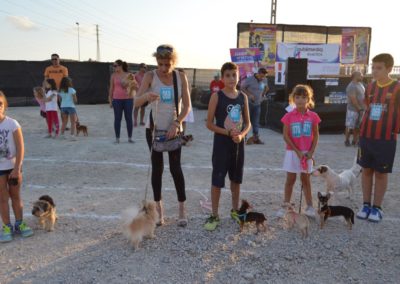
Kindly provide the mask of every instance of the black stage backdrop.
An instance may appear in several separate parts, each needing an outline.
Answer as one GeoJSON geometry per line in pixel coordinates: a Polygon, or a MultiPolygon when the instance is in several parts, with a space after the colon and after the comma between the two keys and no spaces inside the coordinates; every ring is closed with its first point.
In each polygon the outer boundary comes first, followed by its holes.
{"type": "MultiPolygon", "coordinates": [[[[0,88],[5,94],[9,102],[10,106],[24,106],[37,105],[33,95],[32,87],[41,86],[44,79],[44,71],[47,66],[51,65],[50,61],[0,61],[0,88]]],[[[73,81],[73,85],[77,92],[78,100],[78,104],[94,104],[107,103],[108,91],[110,76],[110,63],[88,62],[62,62],[60,63],[68,68],[69,74],[73,81]]]]}

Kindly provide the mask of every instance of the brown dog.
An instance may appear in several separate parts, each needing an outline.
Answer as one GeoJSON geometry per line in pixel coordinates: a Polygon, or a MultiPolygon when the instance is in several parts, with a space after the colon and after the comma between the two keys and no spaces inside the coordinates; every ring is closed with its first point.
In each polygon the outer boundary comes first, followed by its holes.
{"type": "Polygon", "coordinates": [[[308,232],[310,224],[308,217],[303,214],[300,214],[295,212],[293,207],[289,206],[287,210],[286,217],[287,223],[289,228],[293,228],[296,224],[296,226],[300,231],[303,238],[309,237],[308,236],[308,232]]]}
{"type": "Polygon", "coordinates": [[[84,136],[88,136],[88,133],[87,126],[83,125],[80,124],[78,120],[76,123],[76,128],[77,136],[79,136],[79,134],[82,130],[84,136]]]}
{"type": "Polygon", "coordinates": [[[253,212],[249,212],[247,211],[253,208],[250,205],[246,200],[242,200],[242,203],[240,208],[238,212],[238,215],[240,227],[240,231],[242,231],[245,223],[249,223],[254,222],[256,223],[257,233],[261,231],[260,228],[261,226],[263,231],[265,232],[267,228],[265,224],[266,219],[263,213],[253,212]]]}
{"type": "Polygon", "coordinates": [[[33,204],[32,215],[33,215],[39,218],[39,224],[41,225],[42,229],[46,229],[48,231],[53,231],[54,229],[54,225],[57,219],[55,203],[51,197],[47,195],[43,195],[33,204]]]}

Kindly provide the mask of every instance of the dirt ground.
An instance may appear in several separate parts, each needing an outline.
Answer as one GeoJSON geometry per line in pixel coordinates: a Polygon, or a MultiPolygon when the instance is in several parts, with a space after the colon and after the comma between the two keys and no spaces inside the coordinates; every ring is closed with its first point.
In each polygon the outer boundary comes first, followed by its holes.
{"type": "MultiPolygon", "coordinates": [[[[280,170],[284,152],[284,144],[281,134],[265,129],[260,134],[266,145],[253,145],[246,147],[244,182],[242,186],[242,197],[248,199],[256,210],[266,214],[269,228],[267,233],[255,235],[255,228],[250,226],[241,234],[238,226],[228,217],[231,206],[230,190],[223,190],[220,206],[221,224],[215,232],[207,232],[202,228],[207,216],[198,203],[210,195],[212,134],[204,125],[205,111],[194,110],[196,123],[188,124],[188,132],[195,136],[192,145],[183,149],[182,164],[186,182],[189,223],[187,228],[178,228],[176,224],[177,210],[176,194],[166,159],[163,181],[163,195],[167,219],[166,225],[156,229],[156,238],[144,241],[138,252],[132,248],[122,234],[120,215],[124,209],[138,204],[144,197],[149,158],[143,127],[134,128],[134,144],[128,144],[125,123],[121,124],[121,144],[114,145],[113,114],[107,105],[79,105],[78,111],[81,124],[88,125],[89,137],[79,137],[78,141],[46,139],[45,121],[39,117],[39,107],[10,108],[7,114],[19,121],[24,133],[26,152],[23,169],[24,177],[22,192],[24,203],[24,218],[34,230],[35,236],[25,239],[16,236],[12,242],[0,245],[0,283],[383,283],[397,283],[400,275],[400,248],[399,239],[400,209],[399,205],[400,159],[398,154],[395,161],[394,173],[390,175],[387,195],[384,202],[385,218],[379,225],[357,220],[352,231],[348,231],[342,218],[330,218],[325,229],[320,231],[316,221],[312,221],[310,237],[302,241],[297,230],[288,230],[282,221],[273,217],[282,200],[285,173],[280,170]],[[37,221],[30,213],[33,202],[44,193],[54,197],[59,218],[55,231],[49,233],[39,229],[37,221]]],[[[322,135],[315,157],[316,162],[327,164],[338,172],[351,167],[356,151],[353,147],[343,147],[343,135],[322,135]]],[[[357,211],[363,200],[359,181],[353,199],[349,200],[345,192],[337,194],[338,202],[357,211]]],[[[326,190],[322,179],[312,177],[314,203],[317,207],[316,192],[326,190]]],[[[298,205],[301,186],[296,182],[293,199],[298,205]]],[[[151,186],[147,195],[152,198],[151,186]]]]}

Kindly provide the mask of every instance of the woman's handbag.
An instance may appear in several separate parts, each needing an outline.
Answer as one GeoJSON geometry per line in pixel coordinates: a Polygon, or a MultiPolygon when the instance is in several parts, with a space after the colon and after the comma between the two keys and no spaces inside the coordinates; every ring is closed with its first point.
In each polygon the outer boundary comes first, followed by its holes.
{"type": "MultiPolygon", "coordinates": [[[[154,126],[152,115],[151,113],[150,115],[150,123],[151,127],[155,127],[154,131],[153,132],[154,137],[152,146],[152,150],[156,151],[157,152],[167,152],[174,151],[182,147],[182,140],[181,133],[178,133],[174,138],[168,139],[167,138],[167,131],[158,130],[157,131],[156,126],[157,121],[154,126]]],[[[175,102],[176,112],[179,117],[178,110],[178,97],[177,76],[175,71],[173,71],[174,98],[175,102]]]]}

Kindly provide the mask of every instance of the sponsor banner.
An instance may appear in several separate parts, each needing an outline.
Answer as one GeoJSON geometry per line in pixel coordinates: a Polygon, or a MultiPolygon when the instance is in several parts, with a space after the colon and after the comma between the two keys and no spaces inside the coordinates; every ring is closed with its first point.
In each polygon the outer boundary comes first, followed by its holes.
{"type": "MultiPolygon", "coordinates": [[[[340,71],[340,44],[311,44],[281,43],[277,43],[277,62],[286,62],[287,58],[291,57],[296,58],[308,58],[308,76],[323,75],[338,75],[340,71]]],[[[275,75],[279,76],[276,69],[275,75]]],[[[284,84],[284,79],[281,84],[284,84]]]]}
{"type": "Polygon", "coordinates": [[[237,48],[235,49],[230,49],[231,59],[234,63],[238,65],[239,68],[240,80],[244,79],[252,75],[257,72],[260,65],[261,54],[259,48],[237,48]]]}
{"type": "Polygon", "coordinates": [[[346,29],[342,29],[342,34],[341,55],[341,63],[344,64],[353,64],[355,61],[355,43],[356,33],[355,29],[349,28],[344,28],[346,29]]]}

